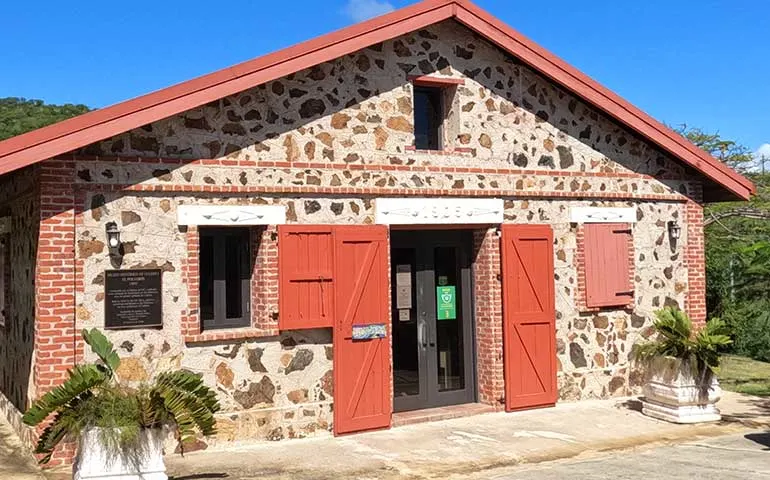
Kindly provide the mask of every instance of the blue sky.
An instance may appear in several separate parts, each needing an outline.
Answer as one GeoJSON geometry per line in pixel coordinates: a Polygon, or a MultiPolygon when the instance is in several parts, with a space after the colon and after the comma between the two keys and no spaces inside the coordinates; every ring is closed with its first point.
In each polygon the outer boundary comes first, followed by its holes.
{"type": "MultiPolygon", "coordinates": [[[[350,24],[366,17],[410,4],[413,0],[235,0],[216,2],[197,0],[134,0],[130,2],[27,0],[7,0],[0,11],[0,46],[0,96],[39,98],[52,103],[83,103],[93,107],[102,107],[243,61],[350,24]]],[[[657,118],[670,124],[684,123],[717,132],[770,156],[770,13],[766,0],[697,0],[595,1],[553,0],[538,2],[515,0],[475,0],[478,4],[657,118]]]]}

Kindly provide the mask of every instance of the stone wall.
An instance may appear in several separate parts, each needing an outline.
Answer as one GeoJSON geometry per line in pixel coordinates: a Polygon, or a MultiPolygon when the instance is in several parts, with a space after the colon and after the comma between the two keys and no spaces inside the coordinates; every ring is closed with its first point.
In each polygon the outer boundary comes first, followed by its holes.
{"type": "Polygon", "coordinates": [[[488,190],[528,192],[578,192],[582,194],[663,194],[672,192],[688,194],[685,168],[579,100],[451,20],[379,45],[135,130],[87,148],[83,152],[105,156],[135,156],[192,159],[219,159],[217,172],[137,164],[114,171],[103,165],[78,173],[81,181],[112,184],[163,183],[203,186],[251,185],[263,184],[275,187],[331,187],[488,190]],[[413,142],[411,87],[407,75],[429,74],[464,79],[455,96],[461,112],[449,119],[457,133],[441,156],[409,150],[413,142]],[[531,170],[535,172],[513,179],[492,175],[482,179],[463,168],[531,170]],[[403,167],[456,167],[454,174],[414,175],[403,167]],[[603,182],[584,182],[579,176],[605,174],[603,182]],[[367,176],[358,171],[364,166],[373,173],[367,176]],[[292,165],[309,171],[285,170],[292,165]],[[575,176],[577,183],[562,180],[575,176]]]}
{"type": "Polygon", "coordinates": [[[3,236],[6,243],[6,298],[5,325],[0,328],[0,410],[13,425],[17,431],[29,444],[31,440],[30,432],[21,425],[20,416],[27,408],[32,392],[33,347],[35,304],[34,278],[40,213],[38,191],[35,186],[37,172],[35,168],[28,168],[0,179],[0,209],[0,217],[10,218],[9,232],[3,236]]]}
{"type": "MultiPolygon", "coordinates": [[[[650,335],[651,312],[667,304],[687,305],[693,295],[689,282],[703,266],[687,250],[701,228],[696,225],[701,180],[686,168],[454,22],[445,22],[123,134],[44,165],[51,172],[43,186],[43,241],[60,231],[61,269],[75,272],[72,290],[41,301],[43,305],[65,305],[49,322],[67,327],[70,336],[83,327],[104,325],[103,270],[112,267],[104,242],[105,223],[114,221],[120,226],[125,249],[122,268],[162,268],[165,294],[163,328],[109,333],[123,357],[120,377],[129,382],[143,382],[164,368],[179,367],[201,372],[218,392],[223,405],[220,439],[300,437],[331,428],[331,336],[328,330],[276,333],[277,305],[269,294],[247,335],[203,341],[188,338],[186,322],[194,322],[196,292],[188,272],[196,260],[195,230],[178,227],[175,210],[182,204],[265,204],[286,206],[289,223],[373,224],[375,199],[382,196],[491,196],[505,198],[505,222],[552,224],[555,235],[555,268],[560,396],[566,400],[628,394],[636,382],[627,360],[632,343],[650,335]],[[580,227],[569,222],[569,210],[576,206],[636,206],[639,220],[634,226],[634,280],[636,296],[633,309],[586,312],[579,309],[577,242],[580,227]],[[446,131],[452,133],[443,152],[414,151],[410,76],[423,74],[465,79],[456,89],[446,131]],[[679,247],[670,247],[665,223],[676,218],[686,227],[679,247]]],[[[501,362],[501,318],[494,230],[476,232],[477,322],[490,327],[479,351],[494,366],[501,362]]],[[[479,372],[480,400],[499,404],[502,372],[493,368],[479,372]]],[[[54,370],[39,369],[44,389],[60,380],[70,359],[63,351],[54,370]]],[[[253,281],[255,290],[276,288],[274,276],[269,282],[253,281]]],[[[275,248],[269,231],[260,235],[267,248],[275,248]]]]}

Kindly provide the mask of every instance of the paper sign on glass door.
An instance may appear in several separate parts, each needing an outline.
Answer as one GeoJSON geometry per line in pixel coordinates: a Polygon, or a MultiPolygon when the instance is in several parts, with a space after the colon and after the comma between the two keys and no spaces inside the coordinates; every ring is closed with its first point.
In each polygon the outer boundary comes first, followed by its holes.
{"type": "Polygon", "coordinates": [[[412,309],[412,276],[411,265],[407,264],[396,266],[396,308],[400,310],[403,309],[412,309]]]}

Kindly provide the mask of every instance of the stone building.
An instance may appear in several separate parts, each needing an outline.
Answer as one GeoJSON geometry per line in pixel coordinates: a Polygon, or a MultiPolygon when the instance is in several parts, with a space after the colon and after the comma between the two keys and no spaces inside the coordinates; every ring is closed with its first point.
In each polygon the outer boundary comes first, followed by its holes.
{"type": "Polygon", "coordinates": [[[631,345],[650,336],[652,312],[668,304],[684,308],[698,323],[706,321],[702,202],[749,198],[755,186],[653,119],[466,0],[427,0],[410,7],[243,64],[45,128],[0,143],[0,407],[30,441],[34,433],[20,428],[19,411],[65,378],[67,369],[89,358],[77,333],[83,328],[104,327],[121,354],[120,379],[139,383],[170,367],[200,372],[220,396],[219,435],[199,447],[249,439],[279,439],[384,428],[413,418],[404,412],[451,405],[477,404],[511,410],[630,394],[638,382],[628,361],[631,345]]]}

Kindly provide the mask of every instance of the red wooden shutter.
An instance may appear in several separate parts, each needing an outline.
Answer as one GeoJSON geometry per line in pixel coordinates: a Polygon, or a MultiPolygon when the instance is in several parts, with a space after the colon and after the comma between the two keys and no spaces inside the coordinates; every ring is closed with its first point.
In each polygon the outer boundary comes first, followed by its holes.
{"type": "Polygon", "coordinates": [[[504,354],[506,405],[508,411],[556,404],[557,396],[557,376],[555,342],[555,315],[553,249],[553,234],[549,225],[503,225],[502,231],[503,302],[504,314],[504,354]]]}
{"type": "Polygon", "coordinates": [[[631,241],[631,226],[627,224],[587,224],[584,228],[586,302],[588,307],[603,307],[628,305],[633,299],[633,294],[630,278],[630,272],[631,264],[629,256],[629,245],[631,241]]]}
{"type": "Polygon", "coordinates": [[[334,263],[332,226],[296,226],[279,226],[279,328],[283,330],[333,327],[334,310],[333,303],[333,269],[334,263]]]}
{"type": "Polygon", "coordinates": [[[392,404],[390,389],[390,351],[389,280],[387,228],[383,226],[344,226],[335,228],[336,282],[336,318],[334,334],[334,434],[341,434],[390,427],[392,404]],[[362,340],[353,340],[352,333],[353,326],[382,325],[386,332],[385,338],[362,340]]]}

